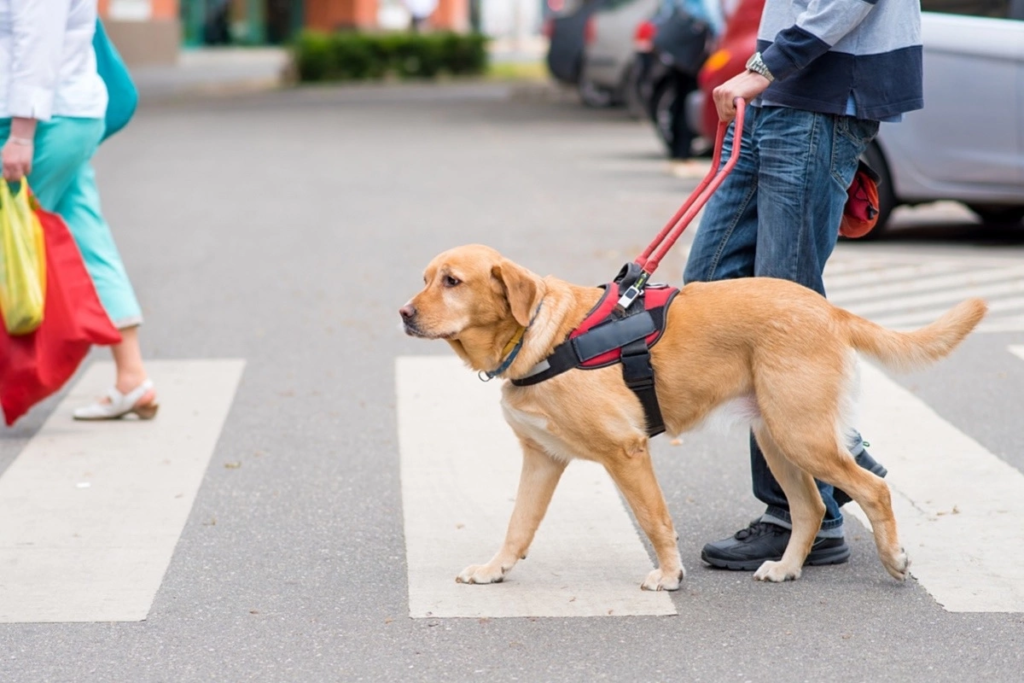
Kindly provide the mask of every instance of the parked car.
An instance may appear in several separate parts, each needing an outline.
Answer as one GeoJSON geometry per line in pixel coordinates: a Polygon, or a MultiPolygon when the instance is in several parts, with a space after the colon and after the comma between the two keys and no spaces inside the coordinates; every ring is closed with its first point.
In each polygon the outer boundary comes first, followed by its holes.
{"type": "Polygon", "coordinates": [[[585,34],[583,68],[579,83],[580,95],[585,103],[594,106],[605,106],[624,103],[632,86],[634,53],[633,40],[637,25],[651,16],[657,7],[658,0],[607,0],[590,18],[585,34]]]}
{"type": "Polygon", "coordinates": [[[882,124],[878,138],[869,149],[865,159],[881,176],[879,225],[870,235],[876,235],[895,206],[953,199],[965,204],[987,224],[1020,224],[1024,216],[1024,3],[1019,0],[922,0],[922,28],[924,52],[924,110],[909,112],[899,124],[882,124]]]}
{"type": "Polygon", "coordinates": [[[590,18],[607,0],[561,0],[556,9],[551,9],[544,22],[543,31],[549,40],[547,59],[548,70],[555,79],[567,85],[578,86],[583,63],[585,35],[590,18]]]}
{"type": "MultiPolygon", "coordinates": [[[[907,113],[899,123],[883,123],[877,138],[865,152],[865,160],[882,177],[879,187],[880,219],[869,237],[881,236],[895,207],[948,199],[964,203],[987,224],[1020,224],[1024,217],[1024,0],[922,0],[922,34],[924,69],[924,109],[907,113]]],[[[699,77],[700,89],[687,103],[688,119],[708,137],[713,137],[718,120],[710,94],[716,86],[743,70],[746,59],[756,48],[757,21],[751,21],[738,10],[730,21],[717,51],[708,59],[699,77]]],[[[742,0],[742,8],[764,0],[742,0]]]]}

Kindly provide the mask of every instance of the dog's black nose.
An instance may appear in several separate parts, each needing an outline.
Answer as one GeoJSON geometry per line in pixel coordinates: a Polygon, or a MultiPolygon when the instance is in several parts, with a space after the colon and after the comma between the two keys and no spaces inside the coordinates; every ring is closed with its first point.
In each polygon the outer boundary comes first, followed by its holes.
{"type": "Polygon", "coordinates": [[[410,304],[406,304],[406,305],[400,308],[399,312],[404,321],[408,321],[415,317],[416,313],[416,309],[410,304]]]}

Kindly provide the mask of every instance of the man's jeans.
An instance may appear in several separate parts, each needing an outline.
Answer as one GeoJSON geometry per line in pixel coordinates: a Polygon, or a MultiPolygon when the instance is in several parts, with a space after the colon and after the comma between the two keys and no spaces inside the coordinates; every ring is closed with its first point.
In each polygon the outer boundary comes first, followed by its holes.
{"type": "MultiPolygon", "coordinates": [[[[747,107],[740,156],[734,169],[708,201],[684,272],[684,282],[717,280],[753,276],[782,278],[796,282],[825,295],[822,271],[835,245],[848,190],[857,168],[859,157],[878,131],[878,122],[780,107],[752,107],[747,107]]],[[[768,506],[766,516],[772,521],[790,522],[788,502],[752,437],[751,456],[754,495],[768,506]]],[[[831,486],[816,481],[826,507],[821,533],[839,533],[843,520],[831,486]]],[[[865,448],[859,434],[851,434],[850,451],[856,457],[865,448]]],[[[731,127],[724,143],[722,164],[730,157],[734,133],[731,127]]]]}

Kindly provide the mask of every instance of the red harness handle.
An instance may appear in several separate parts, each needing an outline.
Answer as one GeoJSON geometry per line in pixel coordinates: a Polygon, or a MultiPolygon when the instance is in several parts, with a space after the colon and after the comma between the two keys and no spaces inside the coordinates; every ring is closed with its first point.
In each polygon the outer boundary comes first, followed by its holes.
{"type": "Polygon", "coordinates": [[[700,184],[663,228],[654,240],[635,261],[648,277],[654,273],[661,260],[674,245],[678,238],[735,166],[738,160],[740,147],[735,141],[742,141],[743,124],[746,102],[741,98],[736,98],[735,103],[736,111],[733,150],[725,166],[719,170],[725,134],[728,128],[728,122],[721,121],[718,127],[711,169],[700,184]]]}

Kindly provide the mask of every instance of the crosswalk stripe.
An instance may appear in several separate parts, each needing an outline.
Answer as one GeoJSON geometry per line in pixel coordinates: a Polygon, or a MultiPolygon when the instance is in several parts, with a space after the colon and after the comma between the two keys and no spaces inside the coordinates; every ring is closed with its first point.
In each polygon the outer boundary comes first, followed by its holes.
{"type": "Polygon", "coordinates": [[[968,286],[963,289],[947,289],[919,295],[904,296],[896,292],[894,296],[872,302],[861,302],[849,308],[858,315],[867,316],[885,312],[902,310],[946,302],[954,303],[970,296],[991,297],[1008,294],[1024,293],[1024,280],[985,286],[968,286]]]}
{"type": "Polygon", "coordinates": [[[161,405],[160,413],[154,421],[86,423],[72,421],[71,409],[105,393],[115,372],[111,363],[94,363],[0,478],[0,623],[49,622],[140,621],[146,617],[185,524],[232,401],[245,364],[239,360],[147,361],[147,368],[158,389],[161,405]]]}
{"type": "Polygon", "coordinates": [[[453,577],[467,565],[489,561],[504,537],[517,487],[521,458],[518,442],[502,417],[498,383],[483,384],[456,357],[400,357],[395,361],[403,506],[409,589],[409,608],[411,617],[579,617],[676,614],[673,602],[666,594],[641,591],[638,586],[653,565],[611,480],[602,468],[589,462],[574,462],[567,468],[526,560],[517,564],[504,583],[482,586],[456,584],[453,577]]]}
{"type": "MultiPolygon", "coordinates": [[[[951,307],[947,305],[940,307],[889,316],[871,316],[872,320],[881,325],[894,329],[902,329],[915,328],[929,323],[937,319],[951,307]]],[[[1007,322],[1006,318],[994,321],[990,318],[994,314],[1024,310],[1024,297],[1011,297],[996,300],[987,300],[989,311],[988,316],[979,326],[978,331],[992,331],[1003,322],[1007,322]]],[[[1020,329],[1014,325],[1013,330],[1020,329]]]]}
{"type": "Polygon", "coordinates": [[[895,290],[902,297],[918,293],[957,288],[956,294],[963,296],[973,295],[974,288],[985,283],[1005,282],[1017,286],[1010,291],[1024,290],[1024,268],[1014,267],[973,272],[966,278],[960,273],[918,277],[898,284],[889,279],[887,273],[881,272],[876,274],[875,284],[866,284],[855,289],[845,290],[837,294],[830,294],[830,298],[836,305],[847,307],[862,302],[867,302],[880,297],[890,297],[895,290]],[[965,278],[971,290],[967,292],[958,289],[965,284],[965,278]]]}
{"type": "MultiPolygon", "coordinates": [[[[859,426],[877,447],[889,471],[887,480],[893,492],[893,504],[903,544],[911,558],[911,573],[946,610],[957,612],[1024,612],[1024,544],[1019,526],[1024,518],[1024,475],[935,413],[930,407],[869,363],[862,364],[863,396],[859,426]]],[[[862,512],[853,503],[845,508],[867,524],[862,512]]],[[[1013,350],[1024,359],[1024,346],[1013,350]]]]}
{"type": "Polygon", "coordinates": [[[865,262],[846,261],[846,270],[839,265],[833,266],[831,261],[825,270],[825,278],[828,285],[827,290],[831,299],[833,289],[859,288],[865,286],[871,286],[880,283],[882,288],[892,288],[892,283],[919,278],[923,276],[942,275],[961,272],[963,266],[948,261],[930,262],[909,265],[887,264],[869,261],[865,262]]]}
{"type": "Polygon", "coordinates": [[[824,279],[829,298],[833,303],[888,327],[899,329],[912,329],[932,321],[959,300],[972,296],[984,297],[990,306],[989,314],[976,330],[980,333],[1024,331],[1024,315],[1019,315],[1021,295],[1024,291],[1024,267],[1019,258],[1002,256],[997,253],[964,253],[923,258],[896,251],[840,244],[825,270],[824,279]]]}

